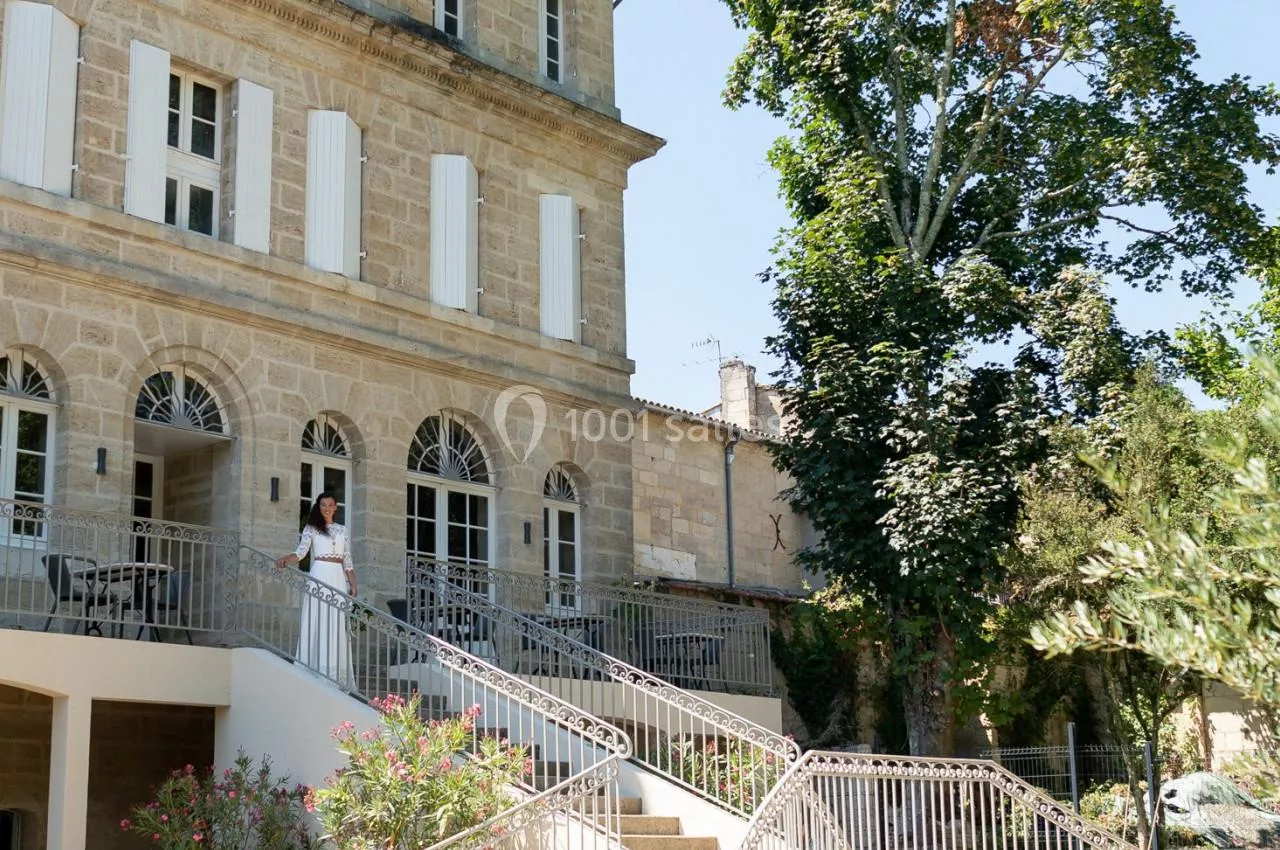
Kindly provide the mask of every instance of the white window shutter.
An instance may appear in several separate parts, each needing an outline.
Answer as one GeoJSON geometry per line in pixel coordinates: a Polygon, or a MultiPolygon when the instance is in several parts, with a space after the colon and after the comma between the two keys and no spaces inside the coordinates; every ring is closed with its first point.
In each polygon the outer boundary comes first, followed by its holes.
{"type": "Polygon", "coordinates": [[[577,342],[581,337],[580,225],[578,207],[571,196],[544,193],[540,198],[540,304],[541,332],[545,335],[577,342]]]}
{"type": "Polygon", "coordinates": [[[273,139],[273,90],[245,80],[239,80],[236,87],[234,201],[233,238],[234,244],[267,254],[270,245],[271,183],[273,139]]]}
{"type": "Polygon", "coordinates": [[[127,131],[127,152],[124,203],[124,212],[162,223],[164,215],[167,149],[168,100],[170,65],[169,52],[134,39],[131,43],[127,131]]]}
{"type": "Polygon", "coordinates": [[[432,159],[430,225],[430,297],[435,303],[472,312],[477,312],[478,273],[478,179],[476,170],[467,157],[460,155],[434,155],[432,159]]]}
{"type": "Polygon", "coordinates": [[[305,242],[306,263],[314,268],[339,273],[354,279],[360,275],[361,197],[361,130],[344,112],[314,110],[309,113],[305,242]]]}
{"type": "Polygon", "coordinates": [[[0,177],[65,196],[71,193],[79,37],[79,26],[48,4],[11,0],[5,6],[2,63],[0,75],[0,177]]]}

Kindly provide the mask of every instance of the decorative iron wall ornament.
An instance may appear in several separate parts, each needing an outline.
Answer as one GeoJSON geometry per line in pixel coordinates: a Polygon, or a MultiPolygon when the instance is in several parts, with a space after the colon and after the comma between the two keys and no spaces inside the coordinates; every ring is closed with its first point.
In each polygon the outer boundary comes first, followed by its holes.
{"type": "Polygon", "coordinates": [[[409,451],[408,470],[445,479],[480,484],[490,484],[490,476],[488,460],[481,445],[469,428],[452,414],[445,413],[424,419],[415,433],[409,451]]]}
{"type": "Polygon", "coordinates": [[[138,420],[209,433],[224,435],[228,433],[226,418],[217,396],[199,379],[187,373],[183,365],[162,369],[143,382],[135,407],[135,415],[138,420]]]}

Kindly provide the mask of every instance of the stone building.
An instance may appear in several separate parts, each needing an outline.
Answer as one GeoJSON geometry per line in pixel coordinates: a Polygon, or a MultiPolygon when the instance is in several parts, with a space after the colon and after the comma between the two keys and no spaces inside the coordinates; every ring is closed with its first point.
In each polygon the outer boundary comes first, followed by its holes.
{"type": "Polygon", "coordinates": [[[755,384],[755,368],[733,358],[720,365],[721,402],[700,414],[641,399],[632,442],[635,516],[636,574],[643,577],[691,584],[691,589],[740,589],[793,595],[820,583],[819,577],[806,574],[795,561],[795,554],[813,542],[812,526],[780,497],[791,482],[787,475],[775,469],[766,444],[782,436],[781,406],[775,389],[755,384]]]}
{"type": "Polygon", "coordinates": [[[238,530],[245,543],[274,553],[293,545],[301,508],[324,486],[337,490],[372,592],[400,591],[406,554],[538,570],[543,556],[524,524],[539,525],[546,492],[583,506],[576,540],[587,573],[606,578],[630,572],[632,551],[630,447],[575,439],[566,426],[576,412],[626,404],[632,363],[626,358],[622,198],[629,166],[656,152],[662,141],[622,123],[613,102],[611,0],[542,5],[491,0],[391,3],[230,0],[220,3],[7,0],[3,36],[4,85],[0,129],[0,499],[26,499],[238,530]],[[511,387],[525,401],[494,411],[511,387]]]}

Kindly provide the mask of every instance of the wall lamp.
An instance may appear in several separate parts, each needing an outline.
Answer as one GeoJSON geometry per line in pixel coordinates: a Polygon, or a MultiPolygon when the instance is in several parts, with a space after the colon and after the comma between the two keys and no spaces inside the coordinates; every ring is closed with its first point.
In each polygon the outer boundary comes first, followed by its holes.
{"type": "Polygon", "coordinates": [[[94,469],[95,473],[99,475],[106,475],[106,465],[107,449],[104,447],[98,447],[96,451],[96,461],[94,469]]]}
{"type": "Polygon", "coordinates": [[[280,497],[280,481],[279,477],[270,477],[270,495],[269,497],[271,502],[278,502],[280,497]]]}

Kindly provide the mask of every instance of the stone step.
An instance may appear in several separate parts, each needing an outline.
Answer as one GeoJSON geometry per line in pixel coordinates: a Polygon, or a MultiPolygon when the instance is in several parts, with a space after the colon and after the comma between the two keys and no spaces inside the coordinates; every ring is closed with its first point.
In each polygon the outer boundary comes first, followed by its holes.
{"type": "Polygon", "coordinates": [[[634,835],[639,836],[678,836],[682,834],[681,822],[679,817],[655,815],[631,814],[622,814],[620,827],[622,836],[634,835]]]}
{"type": "Polygon", "coordinates": [[[665,835],[623,835],[621,840],[622,846],[628,850],[719,850],[718,838],[710,837],[704,837],[665,835]]]}

